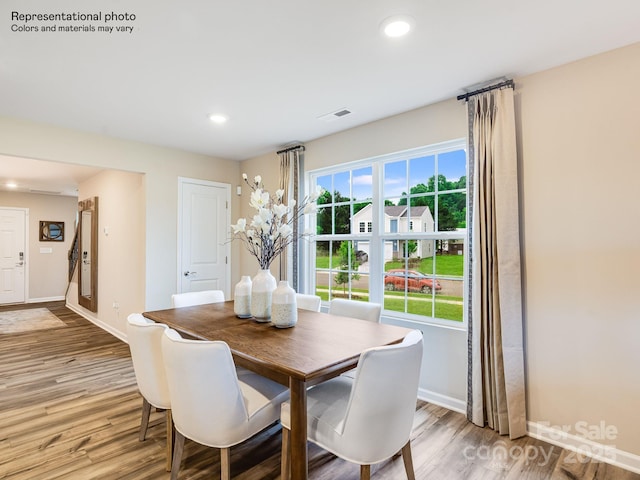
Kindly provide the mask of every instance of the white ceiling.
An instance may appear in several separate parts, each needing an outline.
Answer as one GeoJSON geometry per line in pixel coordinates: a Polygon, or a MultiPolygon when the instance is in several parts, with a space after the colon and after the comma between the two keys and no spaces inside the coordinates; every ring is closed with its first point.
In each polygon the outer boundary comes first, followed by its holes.
{"type": "MultiPolygon", "coordinates": [[[[138,0],[127,2],[119,0],[60,0],[53,5],[47,0],[3,0],[0,33],[0,114],[231,159],[241,160],[273,151],[296,140],[303,142],[456,96],[467,87],[500,77],[514,78],[640,41],[640,2],[636,0],[484,0],[252,0],[138,0]],[[135,14],[135,20],[105,23],[112,26],[134,26],[133,33],[71,32],[11,32],[11,11],[26,13],[91,12],[135,14]],[[382,20],[394,14],[409,14],[415,19],[415,30],[402,39],[385,39],[378,30],[382,20]],[[346,107],[354,113],[329,123],[317,117],[346,107]],[[206,118],[213,112],[229,115],[228,124],[216,126],[206,118]]],[[[75,25],[103,25],[103,21],[83,21],[75,25]]],[[[65,23],[33,21],[34,26],[65,23]]]]}
{"type": "Polygon", "coordinates": [[[99,168],[22,158],[0,155],[0,190],[24,193],[31,193],[55,195],[78,196],[78,185],[103,170],[99,168]],[[6,186],[9,182],[14,183],[16,187],[6,186]]]}

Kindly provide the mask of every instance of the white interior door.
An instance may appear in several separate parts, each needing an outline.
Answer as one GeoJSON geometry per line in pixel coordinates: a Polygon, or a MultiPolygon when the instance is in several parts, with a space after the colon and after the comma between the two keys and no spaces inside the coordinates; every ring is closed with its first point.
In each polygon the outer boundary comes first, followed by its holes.
{"type": "Polygon", "coordinates": [[[27,213],[25,209],[4,209],[0,210],[0,304],[25,302],[26,268],[26,219],[27,213]]]}
{"type": "Polygon", "coordinates": [[[230,185],[198,180],[179,178],[180,199],[179,232],[179,277],[178,284],[179,292],[199,291],[212,289],[221,290],[225,293],[225,298],[230,299],[230,267],[228,262],[230,250],[228,236],[230,219],[228,206],[230,201],[230,185]]]}

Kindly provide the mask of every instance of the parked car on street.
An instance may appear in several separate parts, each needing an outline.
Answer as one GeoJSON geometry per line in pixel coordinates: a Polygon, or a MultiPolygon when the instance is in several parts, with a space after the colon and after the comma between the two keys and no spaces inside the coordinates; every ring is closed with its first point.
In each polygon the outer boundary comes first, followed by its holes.
{"type": "Polygon", "coordinates": [[[395,291],[393,290],[404,291],[405,289],[405,283],[407,291],[414,292],[431,293],[434,289],[434,281],[435,283],[435,290],[436,292],[442,289],[442,288],[439,282],[421,273],[414,270],[392,269],[385,272],[385,277],[384,282],[386,290],[395,291]]]}

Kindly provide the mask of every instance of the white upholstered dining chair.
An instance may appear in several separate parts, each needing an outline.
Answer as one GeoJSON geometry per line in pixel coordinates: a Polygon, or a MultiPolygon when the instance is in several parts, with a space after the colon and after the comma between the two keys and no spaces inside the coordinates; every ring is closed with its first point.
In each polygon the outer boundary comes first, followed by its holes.
{"type": "MultiPolygon", "coordinates": [[[[329,308],[329,313],[331,314],[375,322],[380,323],[381,319],[381,305],[377,303],[372,303],[361,301],[337,298],[330,301],[329,308]]],[[[355,369],[353,369],[341,374],[354,379],[355,369]]]]}
{"type": "Polygon", "coordinates": [[[161,342],[164,332],[168,327],[163,324],[156,323],[135,312],[127,317],[127,337],[138,387],[143,398],[141,425],[139,435],[139,441],[145,441],[152,406],[166,411],[167,461],[167,470],[171,470],[172,446],[173,433],[171,415],[171,405],[161,348],[161,342]]]}
{"type": "Polygon", "coordinates": [[[354,300],[342,299],[337,298],[330,301],[329,308],[329,313],[331,314],[366,320],[377,322],[380,323],[381,308],[380,304],[354,300]]]}
{"type": "Polygon", "coordinates": [[[321,297],[316,295],[296,293],[296,302],[298,308],[312,311],[316,312],[320,312],[321,304],[321,297]]]}
{"type": "Polygon", "coordinates": [[[173,294],[171,298],[172,302],[172,307],[176,308],[199,305],[210,303],[217,303],[225,301],[223,290],[203,290],[205,291],[188,292],[173,294]]]}
{"type": "Polygon", "coordinates": [[[278,420],[281,403],[289,399],[288,388],[250,371],[238,378],[230,350],[227,344],[221,341],[203,341],[183,339],[175,330],[167,329],[162,340],[163,355],[169,388],[176,434],[171,479],[176,480],[179,472],[185,437],[204,445],[221,449],[221,479],[226,480],[230,479],[230,447],[239,444],[278,420]]]}
{"type": "MultiPolygon", "coordinates": [[[[400,344],[373,348],[362,353],[356,371],[355,380],[342,375],[307,390],[307,434],[310,441],[343,459],[361,465],[361,480],[368,480],[370,476],[370,465],[384,461],[401,451],[408,480],[415,480],[411,454],[410,437],[415,411],[423,349],[422,334],[418,329],[410,332],[400,344]]],[[[283,428],[282,445],[282,480],[288,480],[290,472],[290,404],[285,402],[282,406],[281,419],[283,428]]]]}

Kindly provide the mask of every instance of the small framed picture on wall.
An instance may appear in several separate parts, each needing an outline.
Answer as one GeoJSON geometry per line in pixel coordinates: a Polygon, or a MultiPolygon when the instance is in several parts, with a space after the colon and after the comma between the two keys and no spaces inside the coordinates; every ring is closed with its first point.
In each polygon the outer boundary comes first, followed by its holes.
{"type": "Polygon", "coordinates": [[[64,222],[54,221],[39,221],[39,241],[53,241],[60,242],[64,241],[64,222]]]}

